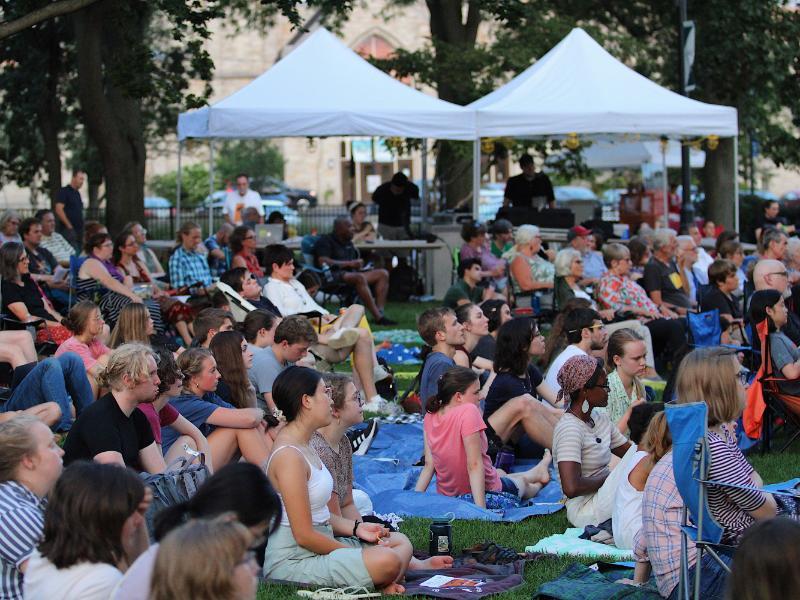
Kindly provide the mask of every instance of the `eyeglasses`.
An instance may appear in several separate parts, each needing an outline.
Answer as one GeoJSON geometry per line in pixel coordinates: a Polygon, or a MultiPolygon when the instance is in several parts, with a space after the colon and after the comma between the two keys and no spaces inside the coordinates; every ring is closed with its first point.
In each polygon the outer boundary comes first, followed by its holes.
{"type": "Polygon", "coordinates": [[[602,389],[608,393],[609,391],[610,393],[610,386],[607,382],[605,383],[600,385],[596,385],[593,387],[597,388],[602,389]]]}
{"type": "Polygon", "coordinates": [[[332,391],[333,391],[331,386],[326,385],[324,388],[325,395],[330,399],[332,399],[332,391]]]}
{"type": "Polygon", "coordinates": [[[19,258],[18,263],[29,262],[30,262],[30,260],[29,256],[25,255],[23,255],[23,256],[19,258]]]}
{"type": "Polygon", "coordinates": [[[766,274],[768,275],[775,275],[779,276],[788,277],[788,272],[786,271],[782,271],[784,272],[776,272],[766,274]]]}
{"type": "Polygon", "coordinates": [[[749,383],[750,375],[750,371],[743,369],[738,372],[737,375],[739,381],[743,386],[747,386],[749,383]]]}
{"type": "Polygon", "coordinates": [[[597,329],[601,329],[605,328],[605,324],[601,323],[596,323],[598,324],[594,324],[591,326],[587,328],[591,330],[597,329]]]}
{"type": "Polygon", "coordinates": [[[248,235],[243,239],[247,240],[251,239],[255,239],[257,237],[254,235],[248,235]]]}
{"type": "Polygon", "coordinates": [[[365,403],[364,402],[363,398],[360,391],[357,390],[352,398],[359,407],[363,407],[365,403]]]}

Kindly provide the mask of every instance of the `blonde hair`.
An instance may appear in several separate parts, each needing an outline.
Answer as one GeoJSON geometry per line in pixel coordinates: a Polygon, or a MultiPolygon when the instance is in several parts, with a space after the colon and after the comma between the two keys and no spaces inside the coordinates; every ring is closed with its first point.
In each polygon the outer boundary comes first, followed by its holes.
{"type": "Polygon", "coordinates": [[[0,424],[0,447],[2,451],[0,455],[0,483],[13,480],[17,469],[23,458],[36,450],[35,441],[31,431],[34,423],[42,423],[37,418],[26,414],[21,414],[4,423],[0,424]]]}
{"type": "Polygon", "coordinates": [[[657,463],[661,458],[669,452],[672,446],[672,440],[665,413],[662,411],[654,415],[651,419],[639,445],[639,449],[649,453],[653,465],[657,463]]]}
{"type": "Polygon", "coordinates": [[[189,385],[192,379],[202,371],[203,362],[207,359],[215,360],[211,351],[204,348],[191,348],[180,354],[177,360],[177,366],[183,374],[183,385],[185,391],[189,391],[189,385]]]}
{"type": "Polygon", "coordinates": [[[147,326],[150,315],[144,304],[136,303],[130,303],[122,308],[118,316],[117,322],[113,330],[110,341],[110,346],[115,349],[125,343],[134,342],[149,344],[149,338],[147,334],[147,326]]]}
{"type": "Polygon", "coordinates": [[[708,408],[708,426],[714,426],[734,421],[741,415],[744,407],[737,381],[738,363],[734,364],[735,356],[732,352],[719,347],[696,348],[682,360],[677,373],[677,403],[705,402],[708,408]]]}
{"type": "Polygon", "coordinates": [[[157,358],[151,347],[141,343],[126,343],[113,350],[110,354],[106,368],[100,373],[99,380],[100,385],[108,387],[114,390],[122,390],[123,377],[127,376],[136,382],[148,376],[149,370],[148,359],[152,357],[157,363],[157,358]]]}
{"type": "Polygon", "coordinates": [[[235,600],[237,594],[234,578],[234,570],[243,558],[253,540],[251,532],[230,513],[210,520],[193,520],[170,532],[160,543],[151,579],[150,600],[191,600],[200,599],[235,600]]]}
{"type": "Polygon", "coordinates": [[[514,241],[515,245],[525,245],[531,243],[535,237],[540,236],[540,230],[536,225],[525,224],[518,227],[514,234],[514,241]]]}

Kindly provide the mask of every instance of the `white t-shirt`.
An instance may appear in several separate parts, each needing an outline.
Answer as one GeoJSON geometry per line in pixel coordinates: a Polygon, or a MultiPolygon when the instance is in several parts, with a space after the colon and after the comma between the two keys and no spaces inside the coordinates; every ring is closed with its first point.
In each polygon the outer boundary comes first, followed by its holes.
{"type": "Polygon", "coordinates": [[[120,580],[113,592],[113,600],[148,600],[150,596],[150,584],[158,552],[159,544],[153,544],[143,553],[133,563],[120,580]]]}
{"type": "Polygon", "coordinates": [[[295,279],[286,282],[270,277],[263,288],[263,295],[267,297],[275,306],[284,317],[301,313],[317,311],[324,315],[330,313],[313,300],[303,285],[295,279]]]}
{"type": "Polygon", "coordinates": [[[261,198],[259,194],[253,190],[248,189],[245,195],[241,196],[237,190],[228,192],[223,206],[223,215],[229,215],[233,223],[238,225],[242,224],[242,214],[246,208],[253,207],[257,208],[260,215],[264,216],[264,211],[261,202],[261,198]]]}
{"type": "Polygon", "coordinates": [[[558,372],[567,360],[572,357],[575,356],[585,355],[585,352],[574,344],[570,344],[557,356],[548,369],[544,382],[557,394],[560,389],[557,379],[558,372]]]}
{"type": "Polygon", "coordinates": [[[694,274],[697,278],[699,283],[706,286],[709,282],[708,271],[709,266],[714,262],[714,258],[709,255],[703,247],[697,247],[698,257],[692,268],[694,274]]]}
{"type": "Polygon", "coordinates": [[[112,591],[123,575],[116,567],[105,563],[80,563],[65,569],[59,569],[36,551],[30,557],[24,579],[23,593],[25,600],[71,600],[79,598],[83,600],[108,600],[111,596],[112,591]]]}
{"type": "Polygon", "coordinates": [[[636,490],[630,482],[629,477],[633,469],[644,459],[649,456],[647,452],[638,450],[634,453],[627,452],[623,460],[614,468],[623,470],[615,496],[615,502],[612,517],[612,529],[615,545],[622,549],[633,549],[635,535],[642,527],[642,503],[643,491],[636,490]]]}

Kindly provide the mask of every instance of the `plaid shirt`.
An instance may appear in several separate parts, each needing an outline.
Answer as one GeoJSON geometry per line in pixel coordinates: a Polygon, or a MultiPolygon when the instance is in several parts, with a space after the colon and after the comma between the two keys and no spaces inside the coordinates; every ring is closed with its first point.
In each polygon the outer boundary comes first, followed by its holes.
{"type": "Polygon", "coordinates": [[[169,273],[171,285],[175,288],[180,288],[189,285],[193,285],[200,282],[206,287],[210,286],[212,282],[211,276],[208,264],[205,256],[194,251],[187,251],[180,245],[173,253],[169,260],[169,273]]]}
{"type": "MultiPolygon", "coordinates": [[[[673,471],[673,456],[671,451],[656,464],[648,477],[642,499],[642,526],[634,540],[634,553],[638,562],[650,562],[654,571],[659,593],[667,598],[679,582],[680,572],[681,536],[680,532],[683,502],[675,483],[673,471]]],[[[689,567],[695,563],[695,545],[689,540],[689,567]]]]}

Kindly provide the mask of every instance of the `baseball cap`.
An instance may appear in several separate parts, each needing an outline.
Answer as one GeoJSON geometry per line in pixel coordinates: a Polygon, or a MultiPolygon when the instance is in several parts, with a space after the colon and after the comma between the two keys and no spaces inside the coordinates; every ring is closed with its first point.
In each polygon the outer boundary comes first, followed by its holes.
{"type": "Polygon", "coordinates": [[[567,241],[571,241],[577,237],[580,237],[592,235],[591,230],[579,225],[573,227],[568,231],[567,236],[567,241]]]}

